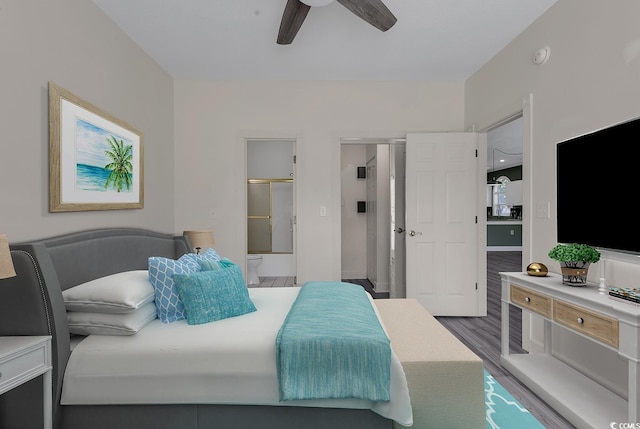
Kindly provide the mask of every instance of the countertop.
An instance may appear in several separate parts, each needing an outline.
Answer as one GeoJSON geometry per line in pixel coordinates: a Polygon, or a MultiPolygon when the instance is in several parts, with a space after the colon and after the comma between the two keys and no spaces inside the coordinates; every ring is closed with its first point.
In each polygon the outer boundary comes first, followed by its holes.
{"type": "Polygon", "coordinates": [[[522,225],[522,219],[504,218],[504,220],[500,219],[493,218],[486,221],[487,225],[522,225]]]}

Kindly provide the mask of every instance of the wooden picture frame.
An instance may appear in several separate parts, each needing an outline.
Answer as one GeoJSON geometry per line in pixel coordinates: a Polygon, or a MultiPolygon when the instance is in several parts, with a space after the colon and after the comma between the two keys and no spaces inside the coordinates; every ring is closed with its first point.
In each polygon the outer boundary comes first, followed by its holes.
{"type": "Polygon", "coordinates": [[[50,212],[60,212],[143,208],[144,197],[143,178],[143,136],[140,131],[83,100],[56,84],[49,82],[49,172],[50,212]]]}

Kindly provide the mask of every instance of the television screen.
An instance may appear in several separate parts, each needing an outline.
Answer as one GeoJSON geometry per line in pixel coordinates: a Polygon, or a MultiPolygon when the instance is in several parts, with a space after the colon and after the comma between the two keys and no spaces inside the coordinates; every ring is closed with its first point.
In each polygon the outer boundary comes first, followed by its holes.
{"type": "Polygon", "coordinates": [[[630,252],[640,252],[640,220],[635,208],[640,190],[640,119],[635,119],[565,141],[557,144],[557,239],[559,243],[582,243],[602,248],[630,252]]]}

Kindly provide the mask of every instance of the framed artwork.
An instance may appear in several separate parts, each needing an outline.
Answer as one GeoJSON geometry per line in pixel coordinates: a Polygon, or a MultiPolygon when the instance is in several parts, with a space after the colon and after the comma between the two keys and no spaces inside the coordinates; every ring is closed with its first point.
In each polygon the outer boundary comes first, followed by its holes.
{"type": "Polygon", "coordinates": [[[57,212],[143,208],[143,134],[131,126],[73,95],[50,81],[49,86],[49,138],[50,212],[57,212]]]}

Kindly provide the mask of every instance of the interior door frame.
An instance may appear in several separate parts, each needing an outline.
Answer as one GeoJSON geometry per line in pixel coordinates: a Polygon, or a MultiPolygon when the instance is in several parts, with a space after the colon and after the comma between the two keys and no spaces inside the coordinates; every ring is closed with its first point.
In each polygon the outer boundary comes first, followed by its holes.
{"type": "MultiPolygon", "coordinates": [[[[533,138],[532,133],[533,111],[533,94],[528,94],[517,101],[507,106],[500,112],[495,112],[481,123],[472,125],[471,129],[483,132],[490,130],[517,118],[522,117],[523,134],[522,139],[523,158],[522,173],[523,186],[522,227],[522,260],[523,270],[531,259],[532,251],[532,242],[531,235],[533,219],[533,206],[531,186],[532,144],[533,138]]],[[[543,350],[544,344],[540,342],[532,342],[532,338],[539,337],[533,330],[531,315],[527,317],[523,316],[522,325],[522,347],[526,350],[532,352],[532,347],[538,350],[543,350]]],[[[487,148],[485,142],[482,156],[486,159],[487,148]]]]}
{"type": "MultiPolygon", "coordinates": [[[[511,121],[521,116],[523,128],[523,163],[522,167],[523,193],[523,208],[522,243],[523,261],[528,261],[532,252],[531,247],[532,203],[531,205],[531,169],[532,119],[533,94],[527,96],[522,98],[517,107],[513,106],[502,114],[497,114],[485,123],[479,125],[473,124],[472,129],[477,132],[485,133],[494,128],[511,121]]],[[[486,141],[484,147],[479,149],[479,156],[486,160],[487,152],[486,141]]]]}
{"type": "MultiPolygon", "coordinates": [[[[400,144],[404,145],[407,140],[403,137],[338,137],[338,158],[336,164],[339,172],[341,168],[342,149],[343,145],[377,145],[382,144],[390,146],[400,144]]],[[[339,263],[337,267],[340,279],[342,276],[342,247],[341,244],[337,247],[341,252],[336,256],[339,263]]],[[[338,225],[337,223],[339,243],[342,241],[342,216],[340,212],[338,225]]],[[[342,200],[342,184],[340,179],[338,186],[338,200],[342,200]]],[[[341,173],[336,176],[341,178],[341,173]]]]}
{"type": "Polygon", "coordinates": [[[244,221],[243,252],[245,256],[240,264],[246,277],[247,269],[248,241],[247,212],[248,214],[247,198],[247,187],[246,185],[248,177],[247,167],[248,157],[248,145],[250,141],[284,141],[291,142],[293,158],[292,163],[293,193],[293,214],[294,220],[292,233],[293,237],[292,266],[294,281],[297,282],[298,272],[299,260],[297,225],[297,205],[299,188],[297,185],[297,144],[299,143],[300,137],[296,135],[291,135],[287,133],[242,133],[245,134],[241,137],[243,144],[243,156],[244,178],[242,189],[243,194],[242,207],[243,205],[244,221]]]}

